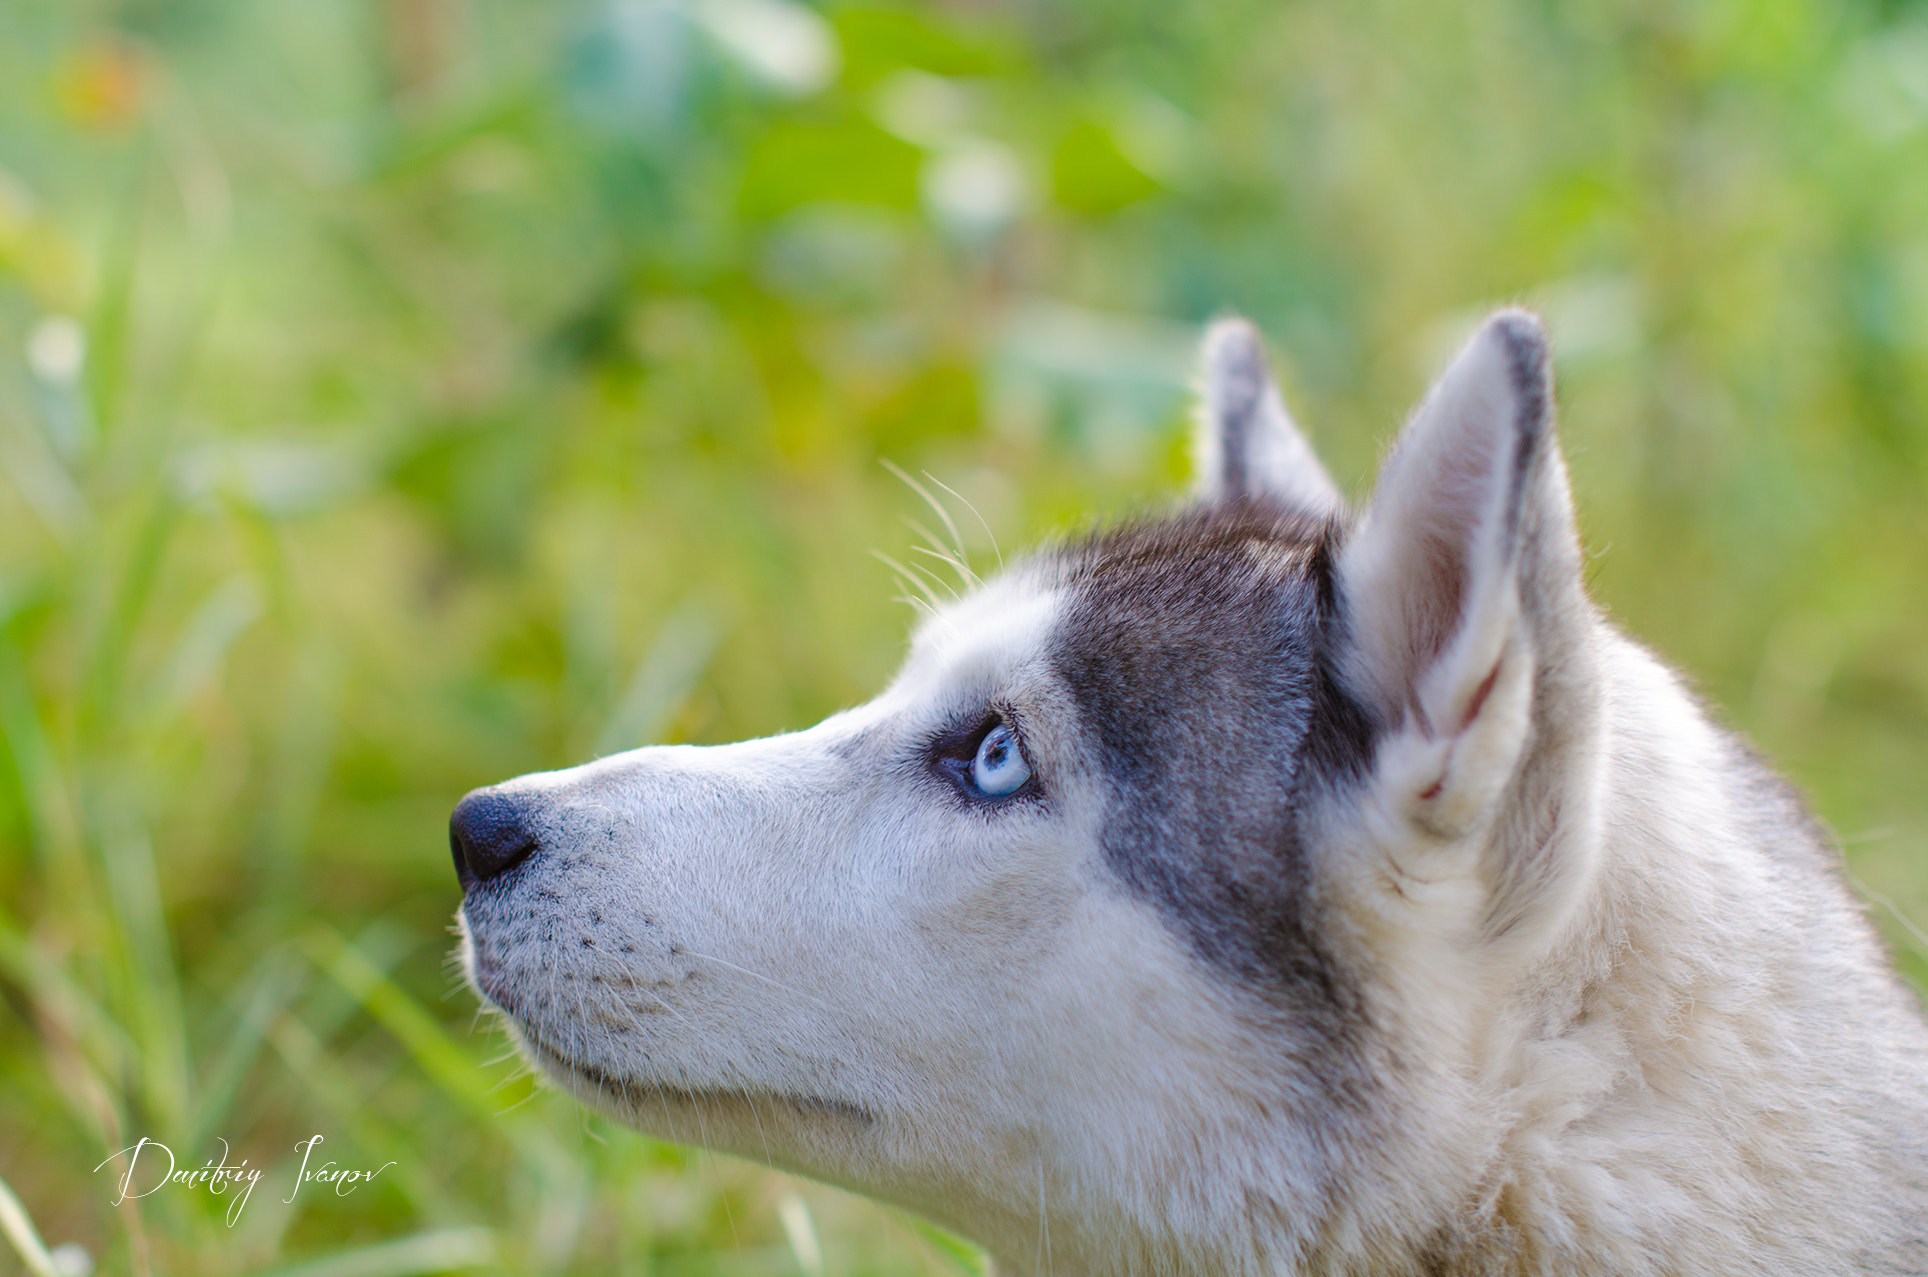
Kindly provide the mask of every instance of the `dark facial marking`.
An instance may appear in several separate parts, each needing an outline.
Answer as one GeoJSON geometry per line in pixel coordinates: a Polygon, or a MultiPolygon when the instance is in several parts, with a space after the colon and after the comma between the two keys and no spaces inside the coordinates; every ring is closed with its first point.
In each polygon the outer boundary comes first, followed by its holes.
{"type": "Polygon", "coordinates": [[[1307,916],[1309,868],[1298,834],[1296,804],[1305,787],[1359,775],[1372,739],[1372,722],[1332,677],[1329,659],[1333,524],[1263,502],[1232,500],[1163,520],[1106,532],[1060,552],[1059,569],[1073,599],[1054,644],[1055,663],[1077,703],[1117,794],[1102,840],[1107,861],[1127,887],[1161,908],[1202,958],[1299,1013],[1336,1005],[1348,995],[1307,916]]]}

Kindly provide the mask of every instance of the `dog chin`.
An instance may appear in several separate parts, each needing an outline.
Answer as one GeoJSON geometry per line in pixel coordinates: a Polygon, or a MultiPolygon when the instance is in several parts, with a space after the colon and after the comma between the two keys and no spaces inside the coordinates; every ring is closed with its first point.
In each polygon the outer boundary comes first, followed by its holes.
{"type": "Polygon", "coordinates": [[[847,1133],[874,1127],[878,1118],[867,1108],[844,1099],[772,1090],[718,1087],[693,1088],[652,1079],[627,1078],[597,1066],[577,1061],[530,1040],[525,1029],[517,1028],[526,1054],[577,1099],[626,1123],[684,1142],[693,1142],[697,1125],[715,1142],[719,1130],[767,1131],[773,1122],[780,1126],[838,1127],[847,1133]]]}

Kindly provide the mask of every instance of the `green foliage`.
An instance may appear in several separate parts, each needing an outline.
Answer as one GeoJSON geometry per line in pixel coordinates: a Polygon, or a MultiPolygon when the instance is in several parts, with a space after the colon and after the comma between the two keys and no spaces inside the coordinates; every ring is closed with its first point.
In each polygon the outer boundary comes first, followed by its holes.
{"type": "MultiPolygon", "coordinates": [[[[960,1272],[973,1252],[852,1198],[616,1131],[533,1086],[443,963],[457,887],[441,849],[448,808],[470,786],[650,740],[720,741],[802,725],[879,687],[911,618],[869,548],[906,561],[922,503],[878,461],[933,474],[973,503],[1006,551],[1094,510],[1121,511],[1183,483],[1183,391],[1192,327],[1222,308],[1246,311],[1270,332],[1293,403],[1354,490],[1428,374],[1483,307],[1516,298],[1544,308],[1559,348],[1565,434],[1602,600],[1675,661],[1814,794],[1881,915],[1928,917],[1928,501],[1928,18],[1900,5],[1666,0],[983,5],[775,4],[760,26],[700,0],[16,1],[0,10],[0,978],[0,1176],[25,1207],[6,1222],[32,1272],[77,1240],[107,1273],[795,1272],[794,1222],[812,1215],[832,1273],[960,1272]],[[221,1141],[268,1173],[235,1227],[208,1191],[169,1190],[116,1208],[105,1156],[149,1135],[197,1166],[221,1141]],[[302,1140],[320,1131],[345,1166],[395,1165],[349,1198],[287,1193],[302,1140]]],[[[1928,980],[1928,945],[1892,926],[1903,967],[1928,980]]]]}

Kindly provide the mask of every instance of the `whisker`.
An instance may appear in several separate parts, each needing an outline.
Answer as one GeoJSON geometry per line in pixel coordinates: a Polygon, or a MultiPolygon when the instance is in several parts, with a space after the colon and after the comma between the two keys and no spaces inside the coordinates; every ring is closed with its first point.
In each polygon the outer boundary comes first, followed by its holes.
{"type": "Polygon", "coordinates": [[[981,525],[991,543],[1000,569],[1005,566],[996,538],[988,523],[972,502],[938,479],[928,471],[923,471],[925,477],[964,504],[981,525]]]}
{"type": "MultiPolygon", "coordinates": [[[[542,1088],[532,1087],[528,1093],[521,1099],[497,1111],[498,1117],[515,1112],[521,1108],[533,1102],[542,1092],[542,1088]]],[[[580,1105],[577,1109],[580,1113],[580,1105]]]]}
{"type": "Polygon", "coordinates": [[[1918,952],[1928,957],[1928,934],[1905,914],[1887,897],[1872,890],[1854,874],[1844,869],[1843,874],[1852,886],[1866,898],[1883,907],[1913,939],[1918,947],[1918,952]]]}
{"type": "Polygon", "coordinates": [[[946,508],[918,481],[886,458],[880,458],[880,462],[895,476],[915,491],[935,512],[949,533],[960,558],[966,557],[961,536],[956,524],[946,508]]]}
{"type": "Polygon", "coordinates": [[[828,1002],[778,980],[758,972],[710,955],[691,950],[685,950],[688,956],[701,959],[765,982],[798,998],[807,1000],[827,1010],[836,1010],[834,1006],[828,1002]]]}
{"type": "Polygon", "coordinates": [[[943,607],[943,601],[925,582],[925,574],[916,573],[908,566],[879,550],[872,549],[871,554],[899,575],[905,584],[921,593],[934,609],[943,607]]]}
{"type": "MultiPolygon", "coordinates": [[[[934,585],[942,589],[951,596],[953,600],[961,599],[955,589],[941,577],[913,561],[909,566],[934,585]]],[[[912,546],[912,550],[918,550],[923,548],[912,546]]]]}
{"type": "Polygon", "coordinates": [[[672,1018],[689,1023],[688,1019],[681,1014],[669,1001],[660,995],[647,990],[636,987],[632,983],[629,987],[630,991],[652,1001],[658,1005],[663,1013],[669,1014],[672,1018]]]}
{"type": "Polygon", "coordinates": [[[912,606],[926,616],[934,620],[938,614],[932,607],[921,598],[902,594],[892,596],[892,601],[900,602],[912,606]]]}
{"type": "Polygon", "coordinates": [[[966,585],[981,585],[981,580],[969,566],[968,557],[946,545],[933,533],[918,521],[906,515],[900,517],[905,525],[924,538],[930,548],[918,547],[913,548],[941,559],[959,573],[966,585]]]}
{"type": "Polygon", "coordinates": [[[967,566],[959,562],[947,552],[933,549],[923,546],[912,545],[911,552],[923,554],[947,564],[957,572],[963,584],[967,587],[983,584],[967,566]]]}

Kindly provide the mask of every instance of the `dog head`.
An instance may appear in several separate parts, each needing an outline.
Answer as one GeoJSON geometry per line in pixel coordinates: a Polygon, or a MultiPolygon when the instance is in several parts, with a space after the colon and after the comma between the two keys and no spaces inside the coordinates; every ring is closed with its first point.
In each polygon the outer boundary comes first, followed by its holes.
{"type": "Polygon", "coordinates": [[[1547,350],[1537,320],[1505,311],[1483,326],[1413,417],[1364,516],[1355,520],[1284,411],[1252,329],[1230,320],[1207,334],[1197,498],[1175,513],[1046,549],[923,622],[902,670],[878,698],[802,732],[727,746],[645,748],[470,793],[452,820],[467,973],[549,1077],[590,1104],[650,1133],[768,1160],[899,1203],[978,1239],[1013,1266],[1112,1272],[1304,1261],[1321,1253],[1387,1253],[1464,1191],[1463,1149],[1490,1137],[1466,1077],[1486,1001],[1568,924],[1591,876],[1596,718],[1570,503],[1552,432],[1547,350]]]}

